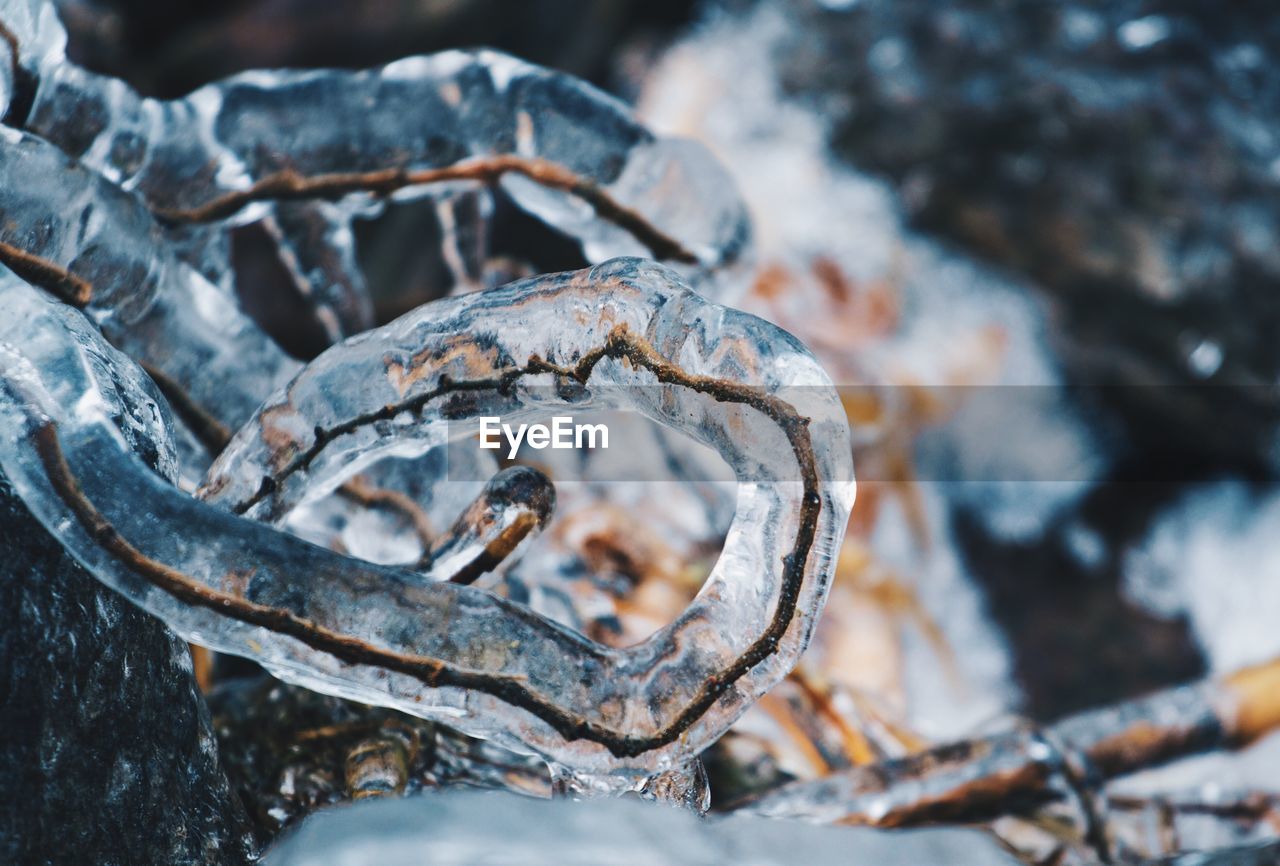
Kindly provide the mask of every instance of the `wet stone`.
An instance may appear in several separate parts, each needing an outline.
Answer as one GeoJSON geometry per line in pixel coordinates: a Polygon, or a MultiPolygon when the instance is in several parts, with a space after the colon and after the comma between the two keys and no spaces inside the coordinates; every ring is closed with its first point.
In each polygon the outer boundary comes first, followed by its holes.
{"type": "Polygon", "coordinates": [[[87,574],[36,522],[5,479],[0,477],[0,548],[3,552],[0,585],[0,771],[0,862],[58,864],[155,864],[227,866],[249,862],[253,847],[240,805],[230,791],[220,765],[206,707],[196,687],[187,646],[159,623],[87,574]]]}

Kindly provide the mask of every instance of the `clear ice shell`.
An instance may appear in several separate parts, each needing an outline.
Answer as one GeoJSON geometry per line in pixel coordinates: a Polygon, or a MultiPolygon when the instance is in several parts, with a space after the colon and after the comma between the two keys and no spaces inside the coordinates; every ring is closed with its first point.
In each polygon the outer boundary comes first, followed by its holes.
{"type": "MultiPolygon", "coordinates": [[[[848,426],[834,390],[812,357],[788,334],[756,318],[708,303],[660,265],[619,259],[588,271],[545,277],[430,305],[324,353],[256,416],[298,443],[315,434],[315,426],[290,424],[310,417],[322,425],[428,391],[446,375],[456,382],[492,377],[536,357],[567,366],[616,341],[620,326],[652,355],[600,358],[574,399],[589,402],[592,385],[649,385],[610,394],[634,394],[635,409],[715,447],[742,478],[737,510],[723,553],[700,595],[682,617],[635,647],[611,650],[478,588],[422,581],[420,575],[348,559],[181,493],[130,455],[95,384],[38,361],[44,345],[69,335],[12,325],[4,330],[7,366],[33,381],[6,393],[3,408],[13,434],[0,443],[0,461],[34,514],[96,575],[196,643],[255,659],[282,678],[322,691],[427,717],[582,773],[634,775],[679,768],[720,735],[755,699],[787,673],[803,650],[826,595],[854,492],[848,426]],[[73,498],[38,434],[50,421],[83,500],[73,498]],[[786,429],[736,399],[757,400],[792,419],[786,429]],[[180,573],[186,601],[156,577],[158,564],[180,573]],[[687,381],[658,385],[645,357],[687,381]],[[34,399],[41,387],[57,398],[34,399]],[[136,552],[121,555],[119,538],[136,552]]],[[[398,412],[374,434],[361,429],[320,454],[312,473],[350,474],[370,453],[440,438],[440,405],[425,402],[420,417],[398,412]]],[[[209,478],[221,504],[255,488],[255,473],[274,464],[254,422],[244,429],[209,478]]],[[[472,409],[491,404],[530,414],[549,407],[522,407],[516,388],[476,392],[472,409]]]]}
{"type": "Polygon", "coordinates": [[[12,46],[7,42],[0,40],[0,119],[6,116],[13,98],[13,92],[15,84],[14,77],[15,65],[12,46]]]}
{"type": "Polygon", "coordinates": [[[74,161],[54,146],[30,134],[0,126],[0,242],[63,269],[90,287],[85,309],[115,346],[179,385],[219,422],[233,429],[243,423],[267,395],[299,368],[237,307],[236,300],[174,256],[153,216],[140,201],[74,161]]]}
{"type": "MultiPolygon", "coordinates": [[[[150,379],[122,353],[110,346],[87,317],[31,286],[0,265],[0,304],[6,315],[0,318],[0,383],[8,403],[23,403],[22,415],[32,421],[51,420],[69,413],[75,424],[107,422],[120,450],[152,457],[157,473],[170,482],[177,478],[177,456],[169,431],[173,424],[167,405],[150,379]]],[[[1,428],[6,445],[21,435],[21,427],[7,423],[1,428]]],[[[3,416],[8,423],[19,417],[10,409],[3,416]]]]}
{"type": "MultiPolygon", "coordinates": [[[[198,207],[226,194],[245,192],[264,179],[286,171],[304,177],[397,170],[412,171],[450,166],[472,159],[504,155],[549,161],[592,183],[690,252],[697,261],[676,265],[704,289],[722,296],[738,282],[732,274],[751,244],[749,217],[730,177],[704,147],[688,140],[658,139],[634,119],[626,105],[579,80],[490,50],[475,50],[411,57],[368,71],[252,71],[204,87],[179,100],[145,99],[123,83],[62,62],[44,64],[26,128],[52,141],[111,180],[140,193],[154,210],[170,212],[198,207]],[[86,135],[84,117],[99,119],[86,135]]],[[[578,239],[590,261],[649,252],[630,231],[598,216],[580,196],[509,173],[500,182],[520,206],[578,239]]],[[[272,205],[258,202],[241,209],[231,220],[247,223],[270,214],[272,205]]],[[[397,191],[397,200],[432,193],[432,187],[421,186],[397,191]]],[[[357,194],[346,198],[368,206],[377,199],[357,194]]]]}
{"type": "Polygon", "coordinates": [[[66,33],[59,20],[54,5],[46,0],[0,0],[0,19],[18,47],[18,58],[15,66],[11,53],[11,44],[8,39],[0,39],[0,57],[3,61],[3,70],[0,74],[0,118],[7,113],[14,86],[13,75],[15,68],[32,77],[38,77],[39,70],[52,67],[65,60],[66,33]]]}

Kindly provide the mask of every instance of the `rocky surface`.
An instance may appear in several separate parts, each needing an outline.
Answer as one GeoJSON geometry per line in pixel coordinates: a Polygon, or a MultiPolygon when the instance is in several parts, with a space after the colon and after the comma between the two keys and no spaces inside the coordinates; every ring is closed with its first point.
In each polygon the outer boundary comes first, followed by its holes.
{"type": "Polygon", "coordinates": [[[0,660],[0,814],[0,861],[12,863],[71,864],[241,864],[251,859],[251,843],[242,811],[222,773],[205,703],[197,691],[187,646],[153,619],[92,578],[52,540],[15,495],[9,483],[0,477],[0,660]]]}

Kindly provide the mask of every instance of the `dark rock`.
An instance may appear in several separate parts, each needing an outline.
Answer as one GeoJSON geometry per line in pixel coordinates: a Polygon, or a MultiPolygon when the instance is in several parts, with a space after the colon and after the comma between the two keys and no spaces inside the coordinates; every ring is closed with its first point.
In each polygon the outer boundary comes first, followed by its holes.
{"type": "Polygon", "coordinates": [[[223,776],[207,710],[195,684],[188,648],[161,624],[96,581],[56,544],[19,500],[8,481],[0,477],[0,768],[0,862],[28,864],[240,864],[252,858],[252,844],[241,808],[223,776]]]}
{"type": "Polygon", "coordinates": [[[1153,451],[1174,472],[1186,461],[1275,473],[1274,435],[1280,408],[1272,385],[1280,376],[1280,243],[1280,72],[1272,61],[1280,47],[1280,23],[1273,4],[1135,0],[1112,3],[979,2],[975,0],[862,0],[849,3],[799,5],[780,57],[789,90],[817,102],[833,119],[834,149],[859,166],[887,175],[897,183],[916,225],[945,236],[1045,286],[1059,304],[1061,349],[1075,382],[1121,386],[1098,391],[1102,403],[1120,415],[1138,451],[1153,451]]]}

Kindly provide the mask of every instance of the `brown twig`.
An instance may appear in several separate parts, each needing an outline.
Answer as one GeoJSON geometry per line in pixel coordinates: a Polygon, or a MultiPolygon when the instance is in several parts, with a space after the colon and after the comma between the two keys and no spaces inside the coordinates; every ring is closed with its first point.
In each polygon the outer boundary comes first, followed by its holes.
{"type": "MultiPolygon", "coordinates": [[[[183,603],[215,611],[222,616],[284,635],[350,664],[372,666],[414,677],[430,688],[453,686],[490,694],[541,719],[565,739],[594,741],[619,757],[634,757],[674,742],[696,723],[735,682],[773,655],[794,619],[821,508],[817,464],[808,429],[809,420],[781,399],[750,386],[686,372],[662,358],[649,345],[619,325],[602,346],[584,355],[577,364],[566,368],[532,356],[525,367],[510,371],[495,381],[449,382],[442,391],[490,389],[526,375],[551,373],[586,382],[601,359],[619,358],[650,371],[659,382],[685,387],[721,402],[751,406],[781,427],[798,461],[803,488],[798,525],[792,549],[785,557],[781,593],[768,627],[743,653],[718,672],[707,677],[691,701],[666,725],[651,735],[638,735],[591,721],[544,698],[528,688],[523,677],[467,670],[434,658],[392,651],[328,628],[288,610],[256,603],[213,587],[145,555],[122,536],[83,493],[63,453],[56,425],[50,421],[35,428],[31,435],[51,486],[97,545],[142,578],[183,603]]],[[[360,417],[342,426],[372,423],[372,417],[360,417]]],[[[332,430],[316,439],[322,443],[337,435],[332,430]]],[[[402,410],[390,405],[382,410],[395,414],[402,410]]]]}
{"type": "MultiPolygon", "coordinates": [[[[207,409],[196,401],[182,385],[155,366],[144,361],[138,363],[156,384],[174,411],[211,455],[217,455],[225,449],[232,439],[232,432],[207,409]]],[[[335,491],[341,496],[367,508],[376,508],[400,513],[411,523],[425,550],[429,548],[435,534],[429,518],[419,504],[402,492],[376,486],[358,475],[348,480],[335,491]]]]}
{"type": "Polygon", "coordinates": [[[10,52],[11,79],[16,82],[22,73],[22,69],[20,59],[20,46],[16,35],[2,22],[0,22],[0,39],[6,43],[10,52]]]}
{"type": "Polygon", "coordinates": [[[530,512],[518,516],[511,526],[493,537],[476,558],[469,562],[450,577],[449,582],[461,585],[470,585],[483,575],[495,570],[538,525],[538,519],[530,512]]]}
{"type": "Polygon", "coordinates": [[[22,128],[26,121],[35,95],[36,83],[33,76],[22,66],[20,53],[21,47],[17,35],[0,21],[0,39],[6,43],[9,49],[12,90],[9,103],[0,121],[14,128],[22,128]]]}
{"type": "Polygon", "coordinates": [[[853,766],[865,765],[874,762],[875,755],[867,737],[847,720],[844,715],[834,705],[830,688],[817,683],[804,671],[804,666],[800,665],[790,673],[789,679],[794,682],[813,707],[817,714],[831,722],[839,734],[845,755],[853,766]]]}
{"type": "Polygon", "coordinates": [[[757,705],[764,713],[768,715],[803,756],[805,760],[817,773],[826,774],[836,769],[810,732],[800,722],[800,715],[792,705],[781,697],[777,689],[762,696],[757,705]]]}
{"type": "Polygon", "coordinates": [[[403,492],[375,485],[362,476],[357,476],[349,479],[337,489],[336,493],[344,498],[370,509],[379,509],[399,513],[411,523],[424,551],[429,549],[436,534],[430,518],[420,504],[403,492]]]}
{"type": "Polygon", "coordinates": [[[205,694],[209,693],[213,686],[213,652],[207,648],[191,642],[188,646],[191,654],[194,676],[199,690],[205,694]]]}
{"type": "Polygon", "coordinates": [[[792,783],[744,804],[749,810],[778,816],[889,827],[900,827],[942,820],[968,820],[1006,812],[1059,796],[1051,787],[1052,780],[1065,774],[1075,781],[1101,781],[1201,751],[1245,744],[1280,726],[1280,659],[1218,679],[1209,680],[1066,718],[1040,731],[1019,731],[937,747],[906,758],[847,770],[817,781],[792,783]]]}
{"type": "Polygon", "coordinates": [[[597,184],[552,161],[504,154],[473,159],[440,168],[413,170],[390,168],[377,171],[304,175],[290,169],[282,170],[261,179],[245,190],[230,192],[190,208],[154,210],[157,217],[171,223],[202,223],[216,221],[231,216],[250,203],[269,200],[336,199],[352,193],[363,192],[384,196],[407,187],[462,180],[494,183],[504,174],[519,174],[543,186],[569,193],[589,204],[599,217],[627,231],[647,247],[656,259],[698,264],[697,256],[635,209],[623,205],[597,184]]]}
{"type": "Polygon", "coordinates": [[[456,569],[449,579],[452,584],[469,585],[504,562],[529,535],[545,526],[555,511],[555,487],[541,471],[525,466],[514,466],[503,470],[493,477],[468,508],[463,511],[449,530],[435,541],[417,566],[421,569],[447,558],[456,569]]]}
{"type": "Polygon", "coordinates": [[[93,289],[89,282],[53,262],[6,243],[0,241],[0,261],[21,278],[48,291],[64,302],[82,308],[89,304],[93,295],[93,289]]]}

